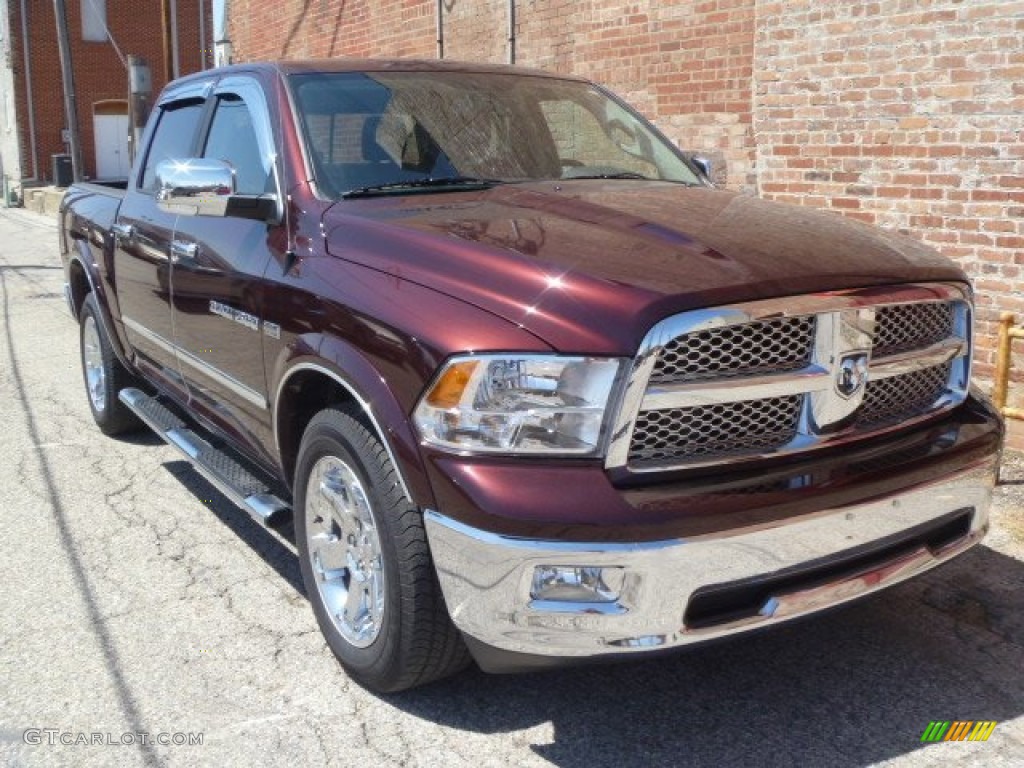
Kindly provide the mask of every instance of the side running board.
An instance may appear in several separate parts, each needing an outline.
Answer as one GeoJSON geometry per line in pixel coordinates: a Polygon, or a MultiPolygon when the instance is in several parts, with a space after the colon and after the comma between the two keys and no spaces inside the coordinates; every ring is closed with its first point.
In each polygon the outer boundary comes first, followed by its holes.
{"type": "Polygon", "coordinates": [[[233,502],[265,526],[275,526],[287,518],[290,508],[286,503],[271,493],[266,484],[227,454],[213,446],[186,426],[184,422],[158,400],[135,388],[126,388],[119,392],[118,398],[159,436],[183,455],[196,469],[205,478],[233,502]]]}

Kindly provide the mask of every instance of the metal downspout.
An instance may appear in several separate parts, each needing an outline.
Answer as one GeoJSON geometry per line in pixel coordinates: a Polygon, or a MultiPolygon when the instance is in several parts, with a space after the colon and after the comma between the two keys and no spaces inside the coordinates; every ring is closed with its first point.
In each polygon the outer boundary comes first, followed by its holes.
{"type": "Polygon", "coordinates": [[[515,15],[516,13],[515,0],[508,0],[507,8],[508,28],[508,64],[515,64],[516,56],[516,41],[515,26],[516,20],[515,15]]]}
{"type": "Polygon", "coordinates": [[[23,53],[26,88],[27,111],[32,172],[31,181],[39,181],[38,155],[36,137],[34,98],[32,80],[32,73],[29,50],[27,11],[25,0],[20,1],[23,53]]]}
{"type": "Polygon", "coordinates": [[[173,78],[176,79],[180,77],[179,42],[178,15],[177,0],[170,0],[171,24],[171,36],[172,58],[173,78]]]}
{"type": "Polygon", "coordinates": [[[444,24],[443,20],[444,0],[436,0],[436,33],[437,59],[444,59],[444,24]]]}
{"type": "Polygon", "coordinates": [[[207,69],[207,55],[206,30],[205,0],[198,0],[199,16],[199,34],[200,60],[199,67],[201,71],[207,69]]]}

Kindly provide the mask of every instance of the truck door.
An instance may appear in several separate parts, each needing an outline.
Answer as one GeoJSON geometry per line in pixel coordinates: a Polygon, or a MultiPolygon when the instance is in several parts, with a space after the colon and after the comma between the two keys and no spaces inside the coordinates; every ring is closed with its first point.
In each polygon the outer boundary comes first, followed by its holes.
{"type": "Polygon", "coordinates": [[[194,87],[177,98],[162,101],[152,119],[154,124],[145,157],[141,157],[131,178],[113,228],[116,243],[114,251],[114,276],[120,309],[130,344],[140,355],[139,365],[181,397],[185,397],[173,340],[170,301],[170,248],[177,216],[160,210],[156,201],[156,165],[163,160],[174,157],[188,157],[193,151],[204,109],[204,100],[199,90],[194,87]]]}
{"type": "MultiPolygon", "coordinates": [[[[270,416],[265,377],[262,336],[274,330],[263,325],[263,275],[275,252],[287,246],[283,224],[226,216],[180,216],[172,240],[172,303],[174,336],[194,408],[258,452],[260,431],[269,428],[270,416]]],[[[273,167],[275,152],[271,122],[262,89],[253,79],[236,75],[222,79],[214,91],[208,120],[199,142],[199,156],[227,161],[235,170],[236,194],[278,194],[273,167]]]]}

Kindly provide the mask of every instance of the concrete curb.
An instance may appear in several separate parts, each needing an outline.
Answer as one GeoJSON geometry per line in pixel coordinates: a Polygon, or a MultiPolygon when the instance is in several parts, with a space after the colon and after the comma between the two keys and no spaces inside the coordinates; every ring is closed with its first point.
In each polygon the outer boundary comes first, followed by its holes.
{"type": "Polygon", "coordinates": [[[48,187],[33,188],[25,190],[24,197],[24,206],[26,210],[41,214],[56,216],[65,193],[66,188],[48,187]]]}

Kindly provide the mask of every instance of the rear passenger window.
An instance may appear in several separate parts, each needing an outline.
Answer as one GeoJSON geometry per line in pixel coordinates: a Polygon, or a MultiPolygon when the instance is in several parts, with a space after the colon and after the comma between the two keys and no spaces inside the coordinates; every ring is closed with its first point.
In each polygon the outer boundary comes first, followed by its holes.
{"type": "Polygon", "coordinates": [[[219,98],[202,157],[225,161],[234,168],[236,175],[236,191],[240,194],[260,195],[266,191],[269,177],[269,161],[265,162],[261,155],[258,139],[249,108],[241,98],[233,94],[225,94],[219,98]]]}
{"type": "Polygon", "coordinates": [[[190,157],[197,127],[203,110],[202,100],[169,105],[161,109],[159,121],[148,151],[140,188],[147,191],[156,191],[156,168],[159,163],[168,159],[185,159],[190,157]]]}

